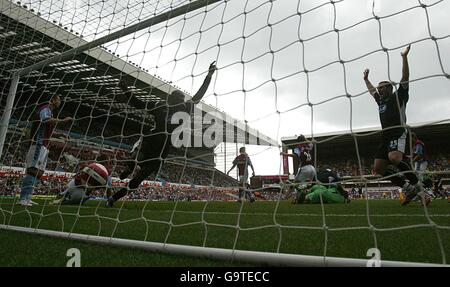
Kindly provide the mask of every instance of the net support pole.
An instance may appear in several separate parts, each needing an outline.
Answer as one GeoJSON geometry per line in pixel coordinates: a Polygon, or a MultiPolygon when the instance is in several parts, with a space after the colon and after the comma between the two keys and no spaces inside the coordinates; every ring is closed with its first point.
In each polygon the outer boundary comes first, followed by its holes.
{"type": "Polygon", "coordinates": [[[5,108],[1,119],[0,128],[0,160],[1,160],[5,143],[6,137],[7,132],[14,102],[15,97],[19,81],[19,76],[18,74],[14,74],[12,78],[10,87],[7,99],[5,108]]]}
{"type": "MultiPolygon", "coordinates": [[[[190,246],[124,239],[72,233],[6,225],[0,224],[0,230],[6,230],[53,237],[70,239],[113,246],[132,248],[136,248],[152,252],[159,252],[168,254],[190,256],[208,258],[218,260],[229,260],[276,266],[298,266],[321,267],[367,267],[367,263],[369,259],[359,259],[316,256],[275,253],[226,249],[195,246],[190,246]]],[[[395,261],[386,261],[380,260],[381,267],[448,267],[448,265],[442,264],[437,264],[395,261]]]]}
{"type": "Polygon", "coordinates": [[[228,143],[224,142],[224,173],[227,174],[227,144],[228,143]]]}
{"type": "Polygon", "coordinates": [[[72,57],[85,51],[90,49],[118,39],[122,37],[168,20],[178,16],[184,15],[189,12],[199,9],[206,6],[224,0],[198,0],[184,5],[146,20],[107,35],[99,38],[90,42],[66,51],[60,54],[34,64],[18,71],[19,76],[28,74],[34,70],[39,70],[52,63],[58,62],[70,56],[72,57]]]}

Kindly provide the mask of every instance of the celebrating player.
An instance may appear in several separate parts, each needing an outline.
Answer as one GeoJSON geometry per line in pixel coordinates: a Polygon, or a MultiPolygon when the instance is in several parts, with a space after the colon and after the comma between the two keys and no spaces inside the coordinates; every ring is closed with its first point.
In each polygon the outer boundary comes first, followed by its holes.
{"type": "Polygon", "coordinates": [[[406,123],[406,105],[409,99],[409,68],[407,56],[410,50],[410,45],[401,53],[402,59],[402,77],[398,88],[394,93],[394,87],[392,83],[388,81],[381,81],[376,89],[368,79],[369,73],[368,68],[364,72],[364,80],[369,92],[374,98],[379,108],[379,113],[382,129],[382,141],[375,156],[374,171],[381,176],[388,176],[392,183],[402,188],[405,192],[405,198],[401,204],[406,206],[418,193],[423,199],[423,203],[428,204],[427,198],[423,192],[423,189],[416,175],[412,170],[406,159],[405,155],[409,155],[409,140],[408,131],[404,126],[406,123]],[[397,167],[403,173],[409,182],[408,182],[401,176],[396,174],[397,167]]]}
{"type": "Polygon", "coordinates": [[[36,203],[31,200],[35,184],[37,184],[44,173],[48,159],[50,138],[52,136],[62,135],[54,132],[54,126],[59,123],[65,123],[73,120],[70,116],[63,119],[53,118],[53,112],[58,109],[61,103],[60,95],[56,95],[52,96],[49,103],[38,107],[37,112],[32,116],[31,139],[31,144],[26,159],[26,173],[22,181],[20,197],[18,204],[25,206],[31,206],[36,203]]]}
{"type": "MultiPolygon", "coordinates": [[[[151,103],[142,101],[137,98],[128,90],[127,85],[122,81],[120,85],[129,104],[139,109],[146,108],[147,112],[154,116],[154,128],[142,136],[142,142],[140,147],[138,147],[136,159],[140,169],[130,181],[127,187],[121,189],[108,199],[107,206],[112,207],[115,202],[140,185],[143,180],[153,173],[158,173],[162,163],[169,153],[169,149],[174,146],[171,140],[171,134],[177,126],[171,122],[172,116],[178,112],[193,113],[194,106],[200,102],[207,90],[211,81],[212,76],[216,70],[215,61],[209,67],[208,73],[202,85],[195,95],[188,101],[184,102],[184,94],[177,90],[168,95],[166,102],[151,103]]],[[[123,179],[133,172],[134,164],[128,164],[128,168],[120,175],[123,179]]]]}
{"type": "Polygon", "coordinates": [[[238,201],[242,201],[244,194],[244,190],[246,197],[251,201],[249,202],[254,202],[254,197],[248,189],[248,180],[249,176],[248,170],[248,166],[250,166],[252,170],[252,176],[255,176],[255,172],[250,158],[246,152],[245,146],[239,149],[240,154],[233,161],[233,165],[227,173],[227,176],[237,165],[239,177],[239,197],[238,201]]]}

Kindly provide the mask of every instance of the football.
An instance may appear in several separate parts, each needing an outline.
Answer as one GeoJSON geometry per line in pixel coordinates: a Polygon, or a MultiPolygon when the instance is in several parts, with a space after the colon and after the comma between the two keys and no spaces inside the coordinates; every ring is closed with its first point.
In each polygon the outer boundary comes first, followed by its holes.
{"type": "Polygon", "coordinates": [[[108,176],[108,172],[106,168],[102,164],[96,163],[92,163],[82,169],[81,174],[81,179],[85,182],[86,182],[88,186],[93,187],[98,186],[96,187],[104,186],[106,185],[108,176]]]}

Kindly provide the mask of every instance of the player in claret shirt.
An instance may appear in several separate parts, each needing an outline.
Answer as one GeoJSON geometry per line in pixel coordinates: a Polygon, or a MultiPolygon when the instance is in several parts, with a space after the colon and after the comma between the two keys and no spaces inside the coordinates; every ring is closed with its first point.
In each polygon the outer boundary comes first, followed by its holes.
{"type": "Polygon", "coordinates": [[[239,177],[239,200],[237,201],[241,201],[244,196],[244,192],[250,202],[254,202],[254,196],[248,189],[248,179],[249,177],[248,166],[250,166],[252,170],[252,176],[255,176],[255,172],[250,158],[246,152],[245,146],[239,149],[240,154],[233,160],[233,165],[227,173],[228,175],[237,165],[239,177]]]}
{"type": "Polygon", "coordinates": [[[313,172],[315,176],[315,171],[314,167],[312,154],[313,150],[313,144],[307,140],[304,135],[299,135],[297,140],[298,145],[293,149],[293,154],[285,153],[281,152],[280,154],[284,156],[293,157],[297,157],[298,161],[298,170],[295,178],[295,182],[304,182],[304,176],[307,174],[313,174],[313,172]]]}
{"type": "Polygon", "coordinates": [[[51,137],[65,136],[54,131],[55,125],[61,123],[65,123],[73,121],[72,117],[67,117],[63,119],[55,118],[53,114],[58,109],[61,104],[61,96],[57,94],[51,97],[50,101],[46,104],[39,106],[31,118],[31,123],[30,146],[26,158],[26,167],[25,176],[23,177],[20,197],[18,204],[25,206],[30,206],[38,204],[31,200],[35,185],[39,183],[45,171],[49,153],[49,148],[51,137]]]}

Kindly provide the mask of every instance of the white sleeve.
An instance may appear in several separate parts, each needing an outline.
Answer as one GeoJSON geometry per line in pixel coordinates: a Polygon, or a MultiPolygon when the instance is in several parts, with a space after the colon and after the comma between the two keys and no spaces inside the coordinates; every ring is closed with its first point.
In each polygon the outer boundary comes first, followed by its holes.
{"type": "Polygon", "coordinates": [[[52,117],[52,113],[50,109],[50,108],[47,107],[47,108],[42,109],[39,113],[39,117],[42,123],[43,122],[44,122],[48,120],[52,117]]]}

